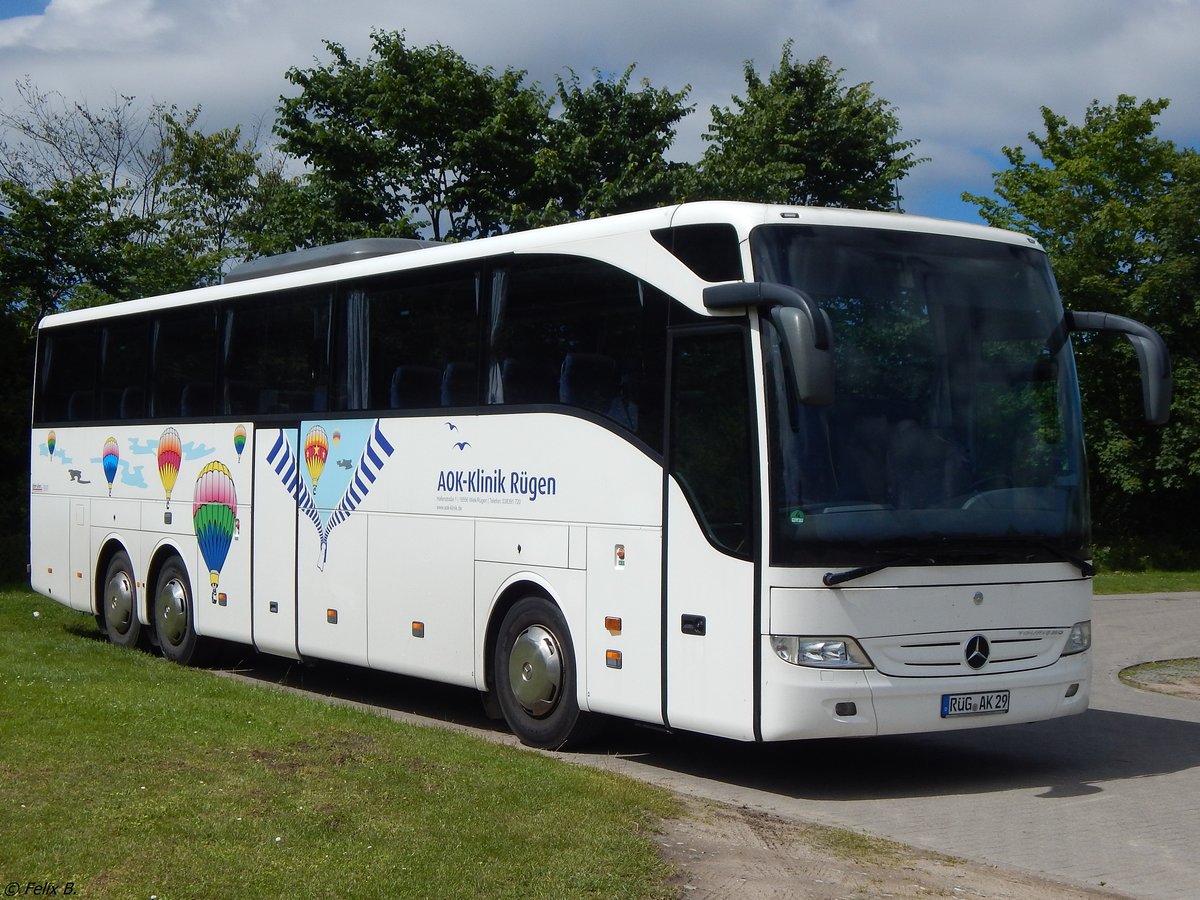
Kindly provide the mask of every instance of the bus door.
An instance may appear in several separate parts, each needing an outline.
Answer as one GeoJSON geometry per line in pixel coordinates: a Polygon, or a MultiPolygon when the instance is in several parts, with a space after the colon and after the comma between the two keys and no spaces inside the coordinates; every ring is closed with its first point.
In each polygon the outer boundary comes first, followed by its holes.
{"type": "Polygon", "coordinates": [[[261,651],[298,659],[296,622],[297,536],[298,512],[297,492],[302,485],[298,452],[298,429],[257,429],[253,440],[255,468],[254,477],[252,563],[253,637],[256,647],[261,651]]]}
{"type": "Polygon", "coordinates": [[[759,551],[753,406],[751,400],[748,331],[740,325],[683,329],[671,332],[668,416],[665,633],[664,714],[669,726],[746,740],[754,738],[756,656],[755,556],[759,551]]]}

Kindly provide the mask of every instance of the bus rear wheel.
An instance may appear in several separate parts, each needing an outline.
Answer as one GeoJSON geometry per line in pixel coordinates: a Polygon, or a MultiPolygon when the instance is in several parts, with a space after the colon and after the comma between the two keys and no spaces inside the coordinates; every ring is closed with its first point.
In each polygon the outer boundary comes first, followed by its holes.
{"type": "Polygon", "coordinates": [[[579,735],[582,715],[577,703],[575,657],[567,624],[557,606],[542,597],[532,596],[518,601],[505,615],[497,635],[493,656],[493,683],[504,718],[516,736],[526,745],[546,749],[558,749],[579,735]]]}
{"type": "Polygon", "coordinates": [[[194,628],[194,611],[190,583],[185,569],[178,558],[173,558],[162,567],[157,580],[154,598],[154,626],[160,649],[164,657],[176,663],[187,665],[197,661],[200,640],[194,628]]]}
{"type": "Polygon", "coordinates": [[[104,630],[112,644],[127,647],[137,646],[141,636],[141,625],[137,613],[137,593],[130,560],[125,551],[119,551],[112,558],[106,571],[101,604],[104,630]]]}

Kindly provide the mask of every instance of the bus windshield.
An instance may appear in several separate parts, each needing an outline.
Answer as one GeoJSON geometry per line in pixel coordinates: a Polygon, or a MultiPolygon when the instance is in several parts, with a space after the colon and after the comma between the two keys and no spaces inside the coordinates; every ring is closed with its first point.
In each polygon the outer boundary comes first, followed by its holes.
{"type": "Polygon", "coordinates": [[[1060,303],[1044,253],[1036,248],[969,238],[875,229],[765,225],[750,237],[757,279],[802,289],[828,314],[833,325],[836,390],[831,406],[801,405],[789,392],[785,356],[767,316],[763,325],[768,390],[771,466],[771,562],[776,565],[863,566],[1078,560],[1089,555],[1086,477],[1076,376],[1060,303]]]}

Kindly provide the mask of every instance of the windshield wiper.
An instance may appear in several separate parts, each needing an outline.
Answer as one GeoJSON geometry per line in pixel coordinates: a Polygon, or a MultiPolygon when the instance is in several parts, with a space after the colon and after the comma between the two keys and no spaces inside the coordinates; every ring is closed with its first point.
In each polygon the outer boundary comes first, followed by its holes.
{"type": "Polygon", "coordinates": [[[826,572],[821,580],[826,587],[832,588],[842,584],[874,573],[896,565],[936,564],[932,557],[905,555],[893,557],[878,563],[857,567],[838,573],[826,572]]]}
{"type": "Polygon", "coordinates": [[[1029,539],[1025,542],[1032,546],[1038,548],[1055,557],[1061,561],[1069,563],[1078,569],[1083,577],[1092,577],[1095,573],[1095,565],[1055,546],[1051,543],[1034,539],[1029,539]]]}
{"type": "MultiPolygon", "coordinates": [[[[845,583],[897,565],[938,565],[938,560],[930,556],[909,554],[899,554],[883,561],[854,568],[841,572],[826,572],[821,580],[826,587],[833,588],[845,583]]],[[[988,546],[988,554],[997,557],[1004,557],[1002,548],[1011,548],[1015,542],[1036,548],[1061,561],[1069,563],[1079,569],[1082,577],[1092,577],[1095,573],[1094,565],[1048,542],[1031,539],[1002,542],[988,546]]],[[[947,551],[957,551],[961,556],[964,548],[948,547],[938,549],[943,553],[947,551]]],[[[979,551],[968,551],[964,555],[976,555],[979,551]]]]}

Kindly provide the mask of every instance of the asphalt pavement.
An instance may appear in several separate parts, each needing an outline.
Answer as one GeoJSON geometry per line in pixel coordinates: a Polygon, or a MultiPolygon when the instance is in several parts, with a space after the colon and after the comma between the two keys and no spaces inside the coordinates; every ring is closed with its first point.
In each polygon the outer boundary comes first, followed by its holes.
{"type": "Polygon", "coordinates": [[[680,790],[797,819],[850,828],[931,850],[1138,898],[1200,898],[1200,701],[1137,690],[1119,682],[1119,670],[1139,662],[1200,656],[1200,593],[1097,598],[1094,605],[1092,707],[1080,717],[949,734],[743,747],[708,742],[698,765],[655,758],[657,754],[629,753],[617,767],[599,758],[595,762],[680,790]]]}
{"type": "MultiPolygon", "coordinates": [[[[794,820],[840,826],[946,854],[1138,898],[1200,898],[1200,701],[1137,690],[1119,682],[1120,669],[1140,662],[1200,656],[1200,593],[1098,597],[1094,606],[1092,707],[1080,717],[943,734],[753,745],[688,734],[670,734],[614,722],[588,751],[561,754],[572,761],[615,771],[687,794],[760,810],[794,820]]],[[[484,718],[474,691],[346,667],[323,665],[313,669],[261,656],[239,666],[237,675],[322,695],[338,702],[365,706],[394,718],[469,731],[503,743],[517,743],[501,726],[484,718]]]]}

